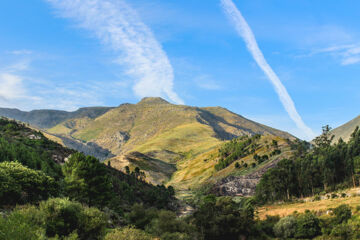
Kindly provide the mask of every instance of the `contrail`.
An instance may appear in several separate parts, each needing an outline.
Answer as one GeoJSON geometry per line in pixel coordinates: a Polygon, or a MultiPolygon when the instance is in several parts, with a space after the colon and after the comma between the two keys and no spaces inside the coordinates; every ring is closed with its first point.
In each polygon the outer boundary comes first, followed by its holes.
{"type": "Polygon", "coordinates": [[[152,32],[141,20],[135,11],[123,0],[45,0],[58,9],[63,17],[73,19],[83,28],[95,34],[98,39],[104,44],[116,52],[120,52],[118,63],[127,67],[127,73],[136,79],[133,88],[136,95],[140,97],[153,96],[159,96],[166,97],[176,103],[183,104],[182,99],[173,91],[174,71],[166,54],[152,32]]]}
{"type": "Polygon", "coordinates": [[[246,21],[240,12],[235,5],[232,0],[221,0],[221,4],[224,11],[228,17],[235,26],[238,33],[244,40],[249,51],[252,55],[254,59],[259,66],[267,76],[273,85],[279,97],[281,102],[291,119],[294,121],[298,128],[302,130],[309,139],[312,139],[315,135],[313,131],[305,124],[300,116],[297,111],[294,103],[283,84],[267,62],[257,43],[254,35],[251,29],[246,21]]]}

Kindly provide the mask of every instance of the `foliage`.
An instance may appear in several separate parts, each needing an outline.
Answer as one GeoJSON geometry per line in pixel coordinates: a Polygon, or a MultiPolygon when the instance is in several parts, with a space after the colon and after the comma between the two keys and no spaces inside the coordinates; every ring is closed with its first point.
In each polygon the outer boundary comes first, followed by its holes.
{"type": "Polygon", "coordinates": [[[284,239],[288,239],[294,237],[296,230],[297,226],[297,222],[295,217],[293,216],[288,216],[281,219],[280,220],[274,227],[274,232],[277,237],[284,239]]]}
{"type": "Polygon", "coordinates": [[[95,158],[91,156],[86,156],[81,153],[74,153],[64,165],[62,169],[65,177],[66,189],[68,196],[72,199],[94,206],[106,206],[111,198],[112,187],[111,180],[105,165],[101,163],[95,158]]]}
{"type": "Polygon", "coordinates": [[[61,168],[60,165],[56,164],[52,158],[52,155],[57,155],[66,156],[70,155],[73,151],[65,148],[54,142],[49,140],[40,132],[35,131],[15,121],[9,120],[4,118],[0,118],[0,162],[9,161],[17,161],[26,166],[32,169],[39,170],[56,179],[62,178],[61,168]]]}
{"type": "Polygon", "coordinates": [[[256,144],[257,140],[262,136],[258,135],[254,135],[253,137],[244,136],[242,137],[233,139],[227,143],[222,146],[219,150],[219,158],[220,156],[219,162],[215,165],[215,169],[218,171],[225,168],[235,161],[246,156],[246,155],[250,154],[252,148],[254,152],[256,148],[256,144]]]}
{"type": "Polygon", "coordinates": [[[53,178],[46,176],[43,172],[30,169],[24,166],[17,162],[2,162],[0,165],[0,205],[12,205],[37,202],[58,194],[57,185],[53,178]]]}
{"type": "Polygon", "coordinates": [[[53,239],[74,239],[93,240],[102,239],[105,233],[105,228],[107,225],[107,218],[104,213],[95,208],[89,208],[84,206],[79,203],[70,201],[67,199],[56,198],[41,202],[39,207],[31,206],[26,206],[17,208],[5,217],[0,217],[0,239],[53,239]]]}
{"type": "Polygon", "coordinates": [[[333,212],[335,215],[335,223],[338,224],[345,223],[351,218],[352,214],[352,212],[350,206],[345,204],[342,204],[333,210],[333,212]]]}
{"type": "Polygon", "coordinates": [[[237,239],[241,237],[245,237],[251,235],[254,224],[254,210],[250,202],[246,202],[241,206],[228,197],[222,197],[217,199],[213,194],[208,196],[204,197],[198,208],[193,215],[194,222],[203,238],[211,240],[214,239],[237,239]]]}
{"type": "Polygon", "coordinates": [[[297,150],[292,158],[283,160],[278,163],[277,167],[273,168],[263,175],[261,180],[256,189],[256,198],[259,203],[271,202],[279,200],[289,200],[294,197],[298,197],[313,196],[324,190],[327,191],[334,190],[338,187],[343,186],[356,186],[357,183],[360,183],[360,174],[356,174],[360,168],[359,162],[360,150],[360,130],[357,128],[354,132],[349,142],[345,143],[340,139],[338,143],[331,145],[332,139],[330,128],[327,126],[323,128],[323,134],[315,140],[316,144],[314,149],[306,152],[306,146],[303,142],[297,141],[298,146],[293,144],[292,148],[297,150]]]}
{"type": "Polygon", "coordinates": [[[295,236],[297,238],[306,239],[310,239],[317,236],[321,234],[320,222],[318,218],[312,213],[308,211],[309,212],[304,213],[297,217],[297,226],[295,236]]]}
{"type": "Polygon", "coordinates": [[[116,229],[112,231],[105,236],[105,240],[117,240],[121,239],[132,240],[150,240],[154,239],[151,235],[147,233],[142,230],[137,229],[130,226],[120,229],[116,229]]]}

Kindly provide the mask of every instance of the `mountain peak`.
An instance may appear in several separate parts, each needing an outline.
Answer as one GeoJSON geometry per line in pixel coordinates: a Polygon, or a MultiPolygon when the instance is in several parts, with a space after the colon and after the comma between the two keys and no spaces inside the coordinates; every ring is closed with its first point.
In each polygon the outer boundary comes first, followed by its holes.
{"type": "Polygon", "coordinates": [[[138,104],[170,104],[169,102],[160,97],[146,97],[142,99],[138,104]]]}

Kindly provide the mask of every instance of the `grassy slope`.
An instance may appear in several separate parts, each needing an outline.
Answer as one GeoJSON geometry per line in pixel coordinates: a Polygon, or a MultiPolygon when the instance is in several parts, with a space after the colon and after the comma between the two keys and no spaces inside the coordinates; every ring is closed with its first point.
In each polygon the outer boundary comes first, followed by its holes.
{"type": "Polygon", "coordinates": [[[242,175],[247,175],[259,170],[276,159],[277,158],[285,158],[290,156],[291,152],[290,148],[285,139],[275,136],[268,135],[262,137],[258,142],[259,148],[255,153],[261,156],[264,155],[269,155],[274,149],[270,145],[273,139],[278,141],[279,148],[282,152],[281,155],[274,156],[254,168],[250,167],[251,163],[256,161],[253,159],[254,153],[238,160],[237,162],[243,161],[249,165],[249,167],[239,169],[235,168],[236,161],[227,167],[217,172],[214,168],[218,161],[218,149],[224,143],[221,143],[215,146],[210,150],[193,157],[191,154],[177,163],[177,170],[172,177],[168,184],[174,186],[178,191],[180,197],[185,197],[190,193],[203,185],[209,184],[213,184],[217,181],[228,176],[233,175],[239,176],[242,175]]]}
{"type": "MultiPolygon", "coordinates": [[[[123,104],[94,119],[86,118],[75,119],[66,121],[50,129],[50,133],[70,136],[85,141],[92,141],[102,147],[110,150],[116,157],[111,160],[113,166],[122,169],[129,164],[130,167],[145,166],[148,179],[156,183],[167,182],[175,169],[173,164],[176,164],[177,171],[170,182],[182,189],[197,186],[213,176],[213,167],[217,162],[212,160],[205,162],[204,159],[212,159],[210,157],[223,142],[223,140],[231,139],[236,136],[249,135],[256,133],[267,135],[274,134],[286,138],[294,138],[286,133],[257,123],[249,120],[220,107],[200,108],[171,104],[159,98],[146,98],[137,104],[123,104]],[[149,155],[147,157],[128,158],[124,156],[134,151],[149,155]],[[125,134],[130,137],[125,143],[122,138],[125,134]],[[167,164],[161,164],[154,160],[160,160],[167,164]],[[188,182],[194,182],[194,184],[185,184],[188,182]]],[[[235,170],[231,165],[226,171],[216,174],[217,179],[228,175],[235,170]]]]}
{"type": "Polygon", "coordinates": [[[258,216],[263,219],[268,215],[272,216],[277,215],[282,217],[290,215],[296,211],[300,213],[306,210],[320,211],[324,211],[330,208],[334,208],[342,204],[349,204],[352,210],[356,210],[356,207],[360,205],[360,188],[354,188],[348,190],[337,193],[337,195],[341,195],[341,193],[346,193],[348,196],[344,198],[324,199],[317,201],[312,201],[312,198],[307,198],[303,199],[303,202],[288,203],[274,204],[270,205],[266,205],[258,209],[258,216]]]}
{"type": "Polygon", "coordinates": [[[354,131],[357,126],[360,126],[360,116],[359,116],[354,119],[337,128],[335,128],[331,133],[335,135],[334,142],[336,142],[341,137],[343,140],[347,142],[350,138],[351,135],[354,131]]]}

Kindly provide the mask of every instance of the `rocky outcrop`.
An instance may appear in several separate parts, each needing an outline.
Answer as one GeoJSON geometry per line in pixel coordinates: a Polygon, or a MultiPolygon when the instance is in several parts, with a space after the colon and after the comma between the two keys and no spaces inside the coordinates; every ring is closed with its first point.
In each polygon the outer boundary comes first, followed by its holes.
{"type": "Polygon", "coordinates": [[[82,152],[87,155],[90,155],[95,157],[102,161],[115,156],[108,150],[101,147],[95,143],[93,142],[87,142],[85,143],[75,139],[58,135],[55,135],[61,139],[66,147],[82,152]]]}
{"type": "Polygon", "coordinates": [[[252,196],[255,194],[256,186],[259,182],[263,174],[264,174],[270,169],[275,167],[279,161],[284,159],[280,156],[275,159],[263,167],[252,173],[244,176],[230,176],[220,180],[214,186],[211,191],[213,193],[217,195],[224,196],[252,196]]]}

